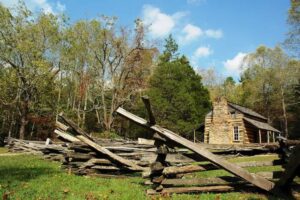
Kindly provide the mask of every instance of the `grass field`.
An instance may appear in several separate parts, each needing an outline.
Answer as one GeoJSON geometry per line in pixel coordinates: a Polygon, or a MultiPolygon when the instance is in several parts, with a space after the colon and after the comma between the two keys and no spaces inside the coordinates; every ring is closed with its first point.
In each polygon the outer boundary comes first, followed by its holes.
{"type": "Polygon", "coordinates": [[[0,147],[0,154],[5,153],[9,152],[8,151],[8,149],[4,147],[0,147]]]}
{"type": "MultiPolygon", "coordinates": [[[[0,198],[7,199],[18,199],[22,200],[41,199],[85,199],[89,200],[100,199],[126,199],[130,200],[143,199],[213,199],[228,199],[232,200],[239,199],[270,199],[272,197],[261,194],[247,193],[239,193],[235,192],[219,194],[213,194],[173,195],[170,197],[147,197],[144,192],[149,188],[143,185],[144,180],[138,176],[119,179],[110,179],[69,175],[60,169],[60,164],[56,162],[45,161],[36,156],[24,155],[19,156],[0,156],[0,198]]],[[[195,177],[209,177],[217,175],[228,175],[228,173],[222,170],[211,171],[195,173],[195,177]]],[[[270,157],[261,158],[260,156],[252,158],[241,158],[231,159],[232,162],[243,162],[246,160],[275,159],[270,157]]],[[[250,171],[258,171],[275,170],[267,167],[261,168],[251,168],[250,171]]]]}

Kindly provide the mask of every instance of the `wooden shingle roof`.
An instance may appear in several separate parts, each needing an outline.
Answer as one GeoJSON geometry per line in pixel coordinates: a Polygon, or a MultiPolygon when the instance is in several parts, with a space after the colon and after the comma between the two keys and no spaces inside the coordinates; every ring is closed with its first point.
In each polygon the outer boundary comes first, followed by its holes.
{"type": "Polygon", "coordinates": [[[229,102],[228,101],[228,105],[234,109],[235,109],[241,112],[241,113],[245,113],[244,114],[252,116],[266,120],[267,120],[267,118],[254,111],[250,109],[236,104],[229,102]]]}
{"type": "Polygon", "coordinates": [[[276,129],[267,123],[262,122],[247,118],[247,117],[242,118],[247,122],[260,129],[270,131],[276,132],[280,133],[280,131],[276,129]]]}

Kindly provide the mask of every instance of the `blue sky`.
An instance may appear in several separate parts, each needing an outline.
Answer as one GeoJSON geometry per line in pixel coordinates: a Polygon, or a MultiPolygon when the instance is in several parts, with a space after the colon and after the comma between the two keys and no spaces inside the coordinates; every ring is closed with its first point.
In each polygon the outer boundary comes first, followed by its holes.
{"type": "MultiPolygon", "coordinates": [[[[289,0],[194,0],[157,0],[151,1],[131,0],[38,0],[25,0],[25,2],[30,9],[36,11],[42,9],[46,12],[58,13],[63,12],[67,14],[72,22],[81,19],[91,19],[99,17],[100,15],[117,16],[119,20],[118,23],[123,26],[133,27],[133,23],[136,18],[141,18],[149,27],[149,37],[156,41],[162,48],[165,37],[171,33],[174,37],[179,45],[180,49],[180,53],[185,54],[191,61],[193,67],[206,69],[213,68],[224,76],[232,76],[237,78],[240,72],[240,65],[241,61],[246,54],[254,51],[260,45],[265,45],[269,47],[273,47],[284,40],[287,29],[286,21],[289,4],[289,0]]],[[[18,0],[0,0],[5,6],[11,6],[18,0]]]]}

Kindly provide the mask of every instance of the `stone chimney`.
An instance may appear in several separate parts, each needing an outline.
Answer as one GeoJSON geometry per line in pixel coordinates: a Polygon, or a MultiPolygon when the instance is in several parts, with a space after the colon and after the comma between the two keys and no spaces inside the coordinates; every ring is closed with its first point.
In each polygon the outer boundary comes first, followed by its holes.
{"type": "Polygon", "coordinates": [[[213,102],[213,104],[212,121],[210,130],[209,139],[209,143],[214,144],[223,144],[230,143],[229,133],[230,131],[230,127],[228,122],[230,118],[230,115],[228,111],[228,104],[226,98],[222,97],[217,99],[213,102]]]}
{"type": "Polygon", "coordinates": [[[212,112],[213,117],[213,121],[214,123],[223,122],[226,118],[227,115],[229,115],[228,110],[228,106],[227,101],[225,97],[219,97],[221,98],[217,98],[213,103],[213,114],[212,112]]]}

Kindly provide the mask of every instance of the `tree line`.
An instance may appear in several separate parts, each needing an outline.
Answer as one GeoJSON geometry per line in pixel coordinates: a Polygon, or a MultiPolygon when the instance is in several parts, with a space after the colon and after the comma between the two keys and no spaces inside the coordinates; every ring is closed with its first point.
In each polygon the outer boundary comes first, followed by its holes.
{"type": "MultiPolygon", "coordinates": [[[[256,51],[247,55],[244,59],[242,65],[245,69],[241,74],[239,81],[238,83],[231,77],[223,78],[223,81],[211,81],[209,87],[211,98],[217,98],[220,94],[224,96],[231,102],[245,106],[252,109],[265,116],[270,124],[272,124],[282,132],[284,136],[299,137],[300,123],[299,113],[300,109],[299,93],[300,71],[300,61],[288,56],[280,47],[270,48],[263,46],[259,46],[256,51]]],[[[216,75],[214,71],[210,70],[210,73],[202,74],[208,79],[213,80],[216,75]]]]}
{"type": "MultiPolygon", "coordinates": [[[[172,36],[166,38],[163,52],[159,53],[159,49],[147,36],[147,30],[140,19],[135,20],[135,29],[124,28],[116,25],[117,18],[103,16],[99,19],[75,21],[72,25],[65,16],[41,13],[34,14],[27,9],[24,3],[20,3],[13,11],[0,4],[0,137],[10,136],[24,139],[44,139],[51,136],[57,115],[62,112],[88,132],[103,137],[113,137],[117,135],[134,138],[145,134],[146,132],[125,121],[118,118],[114,115],[114,110],[120,106],[127,108],[145,117],[145,111],[140,100],[141,95],[148,95],[152,101],[157,120],[160,124],[180,133],[189,139],[193,136],[192,132],[204,119],[205,115],[211,108],[211,101],[219,95],[224,95],[231,101],[251,108],[267,116],[269,121],[286,133],[299,131],[299,60],[288,55],[279,47],[272,49],[265,47],[260,47],[245,59],[243,64],[248,67],[241,76],[240,83],[236,83],[232,78],[228,78],[222,83],[204,84],[208,75],[196,73],[186,56],[178,54],[178,46],[172,36]]],[[[288,39],[287,46],[294,40],[288,39]]]]}

